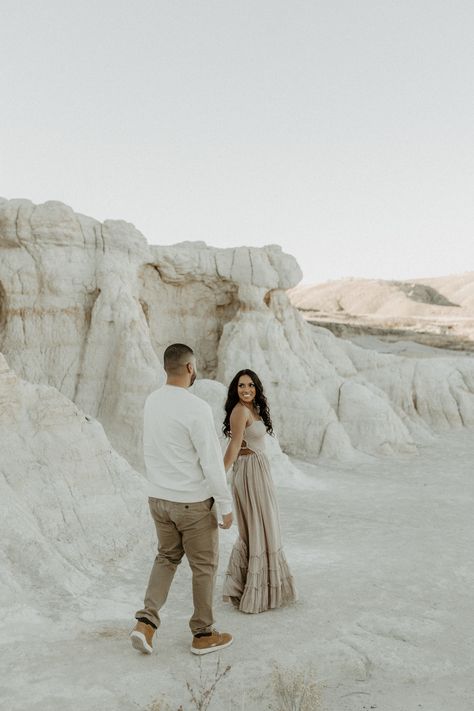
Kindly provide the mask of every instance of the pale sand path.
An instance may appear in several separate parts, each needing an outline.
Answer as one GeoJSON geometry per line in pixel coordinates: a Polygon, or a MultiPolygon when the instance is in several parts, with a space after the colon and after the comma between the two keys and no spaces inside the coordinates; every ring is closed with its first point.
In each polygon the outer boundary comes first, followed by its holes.
{"type": "MultiPolygon", "coordinates": [[[[278,490],[287,556],[297,581],[301,598],[296,607],[247,617],[218,601],[217,608],[218,625],[235,634],[235,644],[221,655],[223,663],[233,666],[220,688],[211,707],[220,711],[265,710],[270,699],[265,689],[274,659],[287,666],[306,666],[312,659],[320,679],[326,680],[322,708],[326,711],[363,711],[375,708],[381,711],[471,711],[474,707],[474,516],[474,431],[445,434],[415,457],[371,460],[353,467],[301,465],[313,482],[307,491],[278,490]]],[[[59,598],[49,620],[21,609],[7,616],[3,610],[0,643],[0,706],[11,711],[129,711],[145,708],[163,693],[172,702],[171,709],[191,709],[184,680],[197,681],[199,662],[188,653],[189,569],[185,562],[178,571],[158,639],[157,654],[144,658],[131,649],[127,637],[133,609],[140,604],[152,557],[153,529],[144,530],[143,555],[92,586],[86,596],[70,601],[59,598]]],[[[235,532],[223,533],[219,586],[235,532]]],[[[216,654],[203,659],[204,674],[213,674],[216,654]]]]}

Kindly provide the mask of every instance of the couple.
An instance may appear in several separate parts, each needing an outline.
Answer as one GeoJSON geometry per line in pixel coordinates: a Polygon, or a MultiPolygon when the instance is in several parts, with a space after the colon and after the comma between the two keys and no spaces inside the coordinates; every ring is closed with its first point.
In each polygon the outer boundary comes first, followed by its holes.
{"type": "Polygon", "coordinates": [[[277,504],[265,451],[265,434],[273,431],[268,407],[259,379],[250,371],[240,371],[229,386],[223,432],[230,440],[223,460],[210,405],[187,391],[196,379],[196,360],[192,349],[182,344],[172,344],[164,352],[164,366],[167,376],[166,384],[147,398],[144,415],[144,453],[149,489],[149,505],[158,536],[158,552],[151,572],[143,608],[135,614],[137,622],[130,635],[133,647],[144,653],[152,653],[154,634],[160,623],[159,611],[166,601],[177,566],[186,553],[192,573],[194,613],[189,622],[193,636],[191,652],[201,655],[227,647],[234,641],[230,633],[218,632],[213,626],[213,593],[218,561],[218,528],[229,529],[233,522],[232,501],[227,487],[226,471],[233,466],[232,488],[239,535],[231,554],[224,585],[224,598],[243,612],[256,613],[294,601],[296,597],[293,581],[281,545],[277,504]],[[223,520],[218,525],[216,506],[223,520]]]}

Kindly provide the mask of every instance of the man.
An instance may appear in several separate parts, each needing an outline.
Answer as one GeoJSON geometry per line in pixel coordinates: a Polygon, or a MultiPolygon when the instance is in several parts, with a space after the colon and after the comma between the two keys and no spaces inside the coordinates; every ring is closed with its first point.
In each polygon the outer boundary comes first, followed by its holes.
{"type": "Polygon", "coordinates": [[[144,417],[144,452],[147,476],[149,483],[149,506],[156,527],[158,539],[158,553],[151,572],[143,608],[136,613],[137,624],[130,634],[133,647],[146,654],[153,651],[153,636],[160,623],[159,612],[166,600],[176,569],[185,553],[192,572],[194,611],[189,623],[193,636],[191,651],[195,654],[206,654],[229,646],[234,639],[227,633],[220,633],[213,628],[213,593],[218,560],[218,525],[214,502],[222,515],[221,528],[228,529],[232,523],[232,500],[228,491],[221,448],[216,433],[211,409],[209,404],[187,391],[196,379],[196,361],[192,349],[183,344],[172,344],[164,352],[164,367],[167,374],[166,384],[146,399],[144,417]]]}

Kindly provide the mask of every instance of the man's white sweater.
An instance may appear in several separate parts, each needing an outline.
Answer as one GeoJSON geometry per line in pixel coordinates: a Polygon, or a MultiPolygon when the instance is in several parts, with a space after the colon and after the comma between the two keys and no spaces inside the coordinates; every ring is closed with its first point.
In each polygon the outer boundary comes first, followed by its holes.
{"type": "Polygon", "coordinates": [[[165,385],[147,397],[144,412],[144,455],[149,486],[148,490],[149,496],[176,502],[191,503],[205,500],[210,497],[214,498],[222,515],[232,511],[232,500],[228,490],[222,452],[215,429],[211,408],[205,401],[195,396],[184,387],[165,385]]]}

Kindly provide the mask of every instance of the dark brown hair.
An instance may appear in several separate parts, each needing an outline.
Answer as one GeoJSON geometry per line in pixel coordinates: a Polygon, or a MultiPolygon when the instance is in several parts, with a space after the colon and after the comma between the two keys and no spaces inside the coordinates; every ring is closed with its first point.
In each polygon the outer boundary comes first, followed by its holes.
{"type": "Polygon", "coordinates": [[[193,349],[186,345],[178,342],[167,347],[164,353],[164,368],[167,373],[174,373],[180,370],[180,369],[194,354],[193,349]]]}

